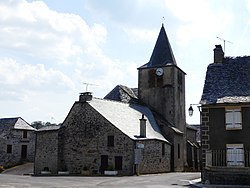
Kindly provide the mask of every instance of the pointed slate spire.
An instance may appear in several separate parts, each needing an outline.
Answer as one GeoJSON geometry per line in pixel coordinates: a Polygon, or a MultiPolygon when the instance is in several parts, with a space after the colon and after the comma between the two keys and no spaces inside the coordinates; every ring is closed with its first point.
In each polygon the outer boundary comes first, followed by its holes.
{"type": "Polygon", "coordinates": [[[165,29],[163,23],[157,40],[152,54],[150,60],[147,64],[147,67],[150,67],[163,66],[167,64],[172,64],[177,65],[173,54],[172,49],[169,42],[165,29]]]}

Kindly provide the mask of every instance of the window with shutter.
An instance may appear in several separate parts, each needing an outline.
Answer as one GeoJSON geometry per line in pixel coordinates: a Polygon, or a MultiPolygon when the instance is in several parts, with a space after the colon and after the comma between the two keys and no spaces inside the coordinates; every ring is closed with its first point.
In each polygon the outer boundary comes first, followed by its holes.
{"type": "Polygon", "coordinates": [[[225,120],[226,118],[226,130],[237,130],[242,129],[242,125],[241,110],[240,108],[230,108],[226,109],[225,120]]]}
{"type": "Polygon", "coordinates": [[[233,166],[244,167],[244,153],[243,144],[228,144],[226,145],[227,149],[227,166],[233,166]]]}

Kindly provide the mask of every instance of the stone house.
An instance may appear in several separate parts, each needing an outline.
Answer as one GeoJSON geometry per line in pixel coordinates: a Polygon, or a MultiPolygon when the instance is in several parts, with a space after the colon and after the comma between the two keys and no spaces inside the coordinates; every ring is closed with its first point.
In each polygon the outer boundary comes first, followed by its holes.
{"type": "Polygon", "coordinates": [[[16,117],[18,118],[1,118],[0,121],[0,166],[8,167],[16,165],[26,161],[32,162],[34,161],[35,143],[35,129],[28,124],[30,123],[28,123],[20,117],[16,117]]]}
{"type": "Polygon", "coordinates": [[[113,90],[102,99],[93,98],[90,92],[80,94],[80,100],[75,102],[68,115],[60,128],[54,128],[50,130],[41,130],[37,131],[36,153],[35,164],[35,174],[40,174],[44,168],[49,169],[54,174],[66,170],[72,174],[78,174],[87,169],[93,174],[102,174],[110,167],[114,168],[122,175],[131,175],[137,173],[145,174],[148,173],[157,173],[173,171],[183,171],[187,165],[187,144],[185,114],[185,73],[178,67],[171,48],[164,26],[162,26],[149,62],[138,68],[138,88],[130,88],[120,85],[116,86],[113,90]],[[143,130],[139,127],[147,127],[143,130]]]}
{"type": "Polygon", "coordinates": [[[68,115],[60,128],[61,129],[39,130],[37,134],[35,169],[35,174],[40,174],[45,168],[50,170],[52,174],[56,174],[60,171],[67,171],[71,174],[81,174],[84,170],[88,170],[92,174],[103,174],[105,170],[111,168],[117,171],[121,175],[132,175],[136,173],[144,174],[149,173],[170,172],[170,143],[163,137],[152,113],[147,107],[135,104],[130,104],[114,101],[102,99],[92,98],[89,93],[82,93],[80,97],[79,101],[75,102],[68,115]]]}
{"type": "Polygon", "coordinates": [[[201,136],[202,140],[202,178],[203,182],[208,182],[212,184],[225,184],[250,185],[250,137],[250,127],[249,125],[250,119],[250,57],[248,56],[231,58],[233,57],[225,57],[221,45],[216,45],[214,52],[214,62],[208,66],[206,76],[201,102],[202,116],[201,136]]]}

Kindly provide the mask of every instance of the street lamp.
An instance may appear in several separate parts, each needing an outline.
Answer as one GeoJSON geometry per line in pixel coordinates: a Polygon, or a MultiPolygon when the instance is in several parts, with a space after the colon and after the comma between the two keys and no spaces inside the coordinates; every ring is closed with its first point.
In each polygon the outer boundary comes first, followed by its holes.
{"type": "Polygon", "coordinates": [[[193,114],[193,110],[194,111],[192,107],[192,106],[191,104],[188,110],[190,118],[193,114]]]}
{"type": "Polygon", "coordinates": [[[190,104],[190,106],[188,110],[189,114],[189,116],[192,116],[194,111],[192,106],[195,105],[198,107],[199,111],[200,112],[201,112],[200,107],[202,106],[198,106],[201,104],[190,104]]]}

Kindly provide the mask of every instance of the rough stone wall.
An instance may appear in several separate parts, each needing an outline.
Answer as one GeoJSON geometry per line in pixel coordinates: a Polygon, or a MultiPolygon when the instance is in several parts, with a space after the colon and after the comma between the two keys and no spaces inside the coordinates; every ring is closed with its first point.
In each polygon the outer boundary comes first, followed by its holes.
{"type": "Polygon", "coordinates": [[[207,179],[206,179],[210,184],[223,185],[236,185],[236,187],[244,187],[239,185],[243,185],[249,187],[250,183],[250,174],[249,170],[235,167],[233,168],[222,168],[211,170],[205,170],[206,175],[207,179]]]}
{"type": "Polygon", "coordinates": [[[57,167],[58,161],[58,130],[55,130],[51,131],[39,131],[37,132],[36,145],[36,151],[35,158],[34,171],[35,175],[37,175],[41,174],[41,171],[43,171],[47,168],[52,174],[57,174],[58,170],[58,165],[57,167]]]}
{"type": "Polygon", "coordinates": [[[208,178],[205,172],[206,160],[206,151],[210,149],[209,142],[209,108],[204,106],[202,106],[202,110],[201,115],[202,116],[201,123],[201,143],[202,153],[201,160],[202,158],[201,164],[202,162],[202,167],[201,178],[204,183],[207,179],[208,178]]]}
{"type": "Polygon", "coordinates": [[[170,160],[171,156],[170,151],[171,153],[171,147],[169,144],[162,142],[158,140],[146,140],[144,141],[140,141],[143,145],[144,143],[144,149],[142,149],[142,158],[143,158],[142,162],[139,166],[139,173],[142,174],[155,173],[159,173],[170,172],[171,169],[170,164],[170,160]],[[162,147],[166,147],[164,149],[164,153],[162,153],[162,147]],[[164,146],[161,145],[164,144],[164,146]]]}
{"type": "Polygon", "coordinates": [[[15,129],[11,129],[10,127],[6,127],[6,128],[1,129],[0,134],[0,166],[4,166],[7,167],[16,165],[27,161],[32,162],[34,161],[35,141],[35,135],[34,131],[27,131],[27,138],[23,138],[23,130],[15,129]],[[26,145],[27,147],[27,156],[26,160],[21,158],[21,153],[22,145],[26,145]],[[7,145],[12,145],[12,151],[11,153],[7,153],[7,145]]]}
{"type": "MultiPolygon", "coordinates": [[[[185,74],[178,67],[174,66],[167,66],[161,67],[164,69],[164,73],[162,77],[155,75],[156,68],[151,68],[139,69],[138,92],[138,96],[140,101],[141,101],[162,116],[175,127],[184,133],[182,138],[179,137],[172,140],[179,141],[174,143],[174,156],[178,155],[177,154],[177,149],[176,147],[179,143],[180,147],[181,157],[177,159],[176,156],[172,158],[175,166],[173,170],[178,171],[183,171],[187,160],[186,141],[185,102],[185,74]]],[[[165,138],[168,140],[169,138],[166,134],[164,126],[169,126],[164,124],[162,128],[164,133],[165,138]]]]}
{"type": "Polygon", "coordinates": [[[121,156],[123,160],[122,163],[123,168],[117,173],[124,175],[129,175],[133,174],[134,153],[135,144],[133,140],[132,140],[115,127],[97,112],[86,102],[76,102],[73,106],[70,112],[65,120],[63,124],[64,134],[64,144],[61,150],[63,153],[61,161],[63,161],[61,165],[65,166],[71,174],[77,174],[82,173],[83,169],[87,169],[93,174],[101,174],[101,155],[108,155],[108,165],[115,167],[115,156],[121,156]],[[114,136],[114,147],[107,146],[108,140],[108,136],[114,136]]]}
{"type": "Polygon", "coordinates": [[[164,73],[162,77],[160,77],[155,74],[156,68],[146,69],[140,69],[139,71],[138,86],[138,96],[140,101],[149,106],[149,107],[157,112],[167,119],[169,122],[174,123],[174,114],[173,116],[174,110],[174,84],[175,84],[173,79],[174,75],[173,69],[175,69],[171,66],[167,67],[163,67],[164,71],[164,73]]]}

